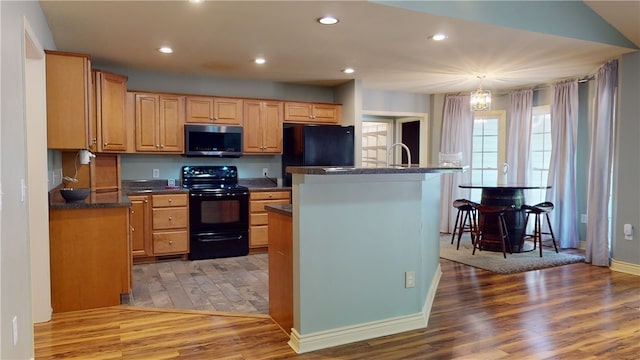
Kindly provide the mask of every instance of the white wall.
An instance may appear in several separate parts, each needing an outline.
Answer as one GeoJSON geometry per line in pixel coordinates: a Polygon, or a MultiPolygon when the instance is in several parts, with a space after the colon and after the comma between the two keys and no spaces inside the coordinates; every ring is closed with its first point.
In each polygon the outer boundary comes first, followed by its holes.
{"type": "MultiPolygon", "coordinates": [[[[27,218],[27,202],[21,200],[21,182],[26,182],[27,173],[26,154],[25,92],[24,81],[24,19],[26,18],[41,44],[48,48],[54,48],[54,43],[38,2],[32,1],[0,1],[1,25],[1,83],[2,89],[0,93],[1,114],[0,147],[0,181],[2,185],[2,204],[0,234],[0,319],[1,339],[0,359],[27,359],[33,356],[33,331],[31,309],[30,251],[27,218]],[[18,340],[15,347],[12,342],[12,318],[17,316],[18,328],[18,340]]],[[[47,219],[41,219],[41,226],[47,226],[47,219]]]]}

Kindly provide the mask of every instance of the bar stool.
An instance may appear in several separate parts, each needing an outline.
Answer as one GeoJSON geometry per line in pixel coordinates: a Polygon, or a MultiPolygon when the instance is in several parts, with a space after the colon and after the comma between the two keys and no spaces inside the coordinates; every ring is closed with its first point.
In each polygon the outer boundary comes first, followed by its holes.
{"type": "MultiPolygon", "coordinates": [[[[482,205],[478,205],[476,208],[479,218],[479,223],[476,229],[476,240],[472,254],[475,255],[476,248],[482,250],[482,245],[486,242],[485,235],[485,225],[487,216],[494,216],[497,220],[497,224],[502,248],[503,256],[506,260],[506,244],[510,243],[507,226],[505,221],[504,214],[509,211],[514,211],[513,207],[503,207],[482,205]]],[[[511,246],[509,246],[509,253],[512,254],[511,246]]]]}
{"type": "Polygon", "coordinates": [[[476,222],[476,212],[475,207],[479,204],[466,199],[458,199],[453,202],[453,206],[458,210],[455,222],[454,229],[452,233],[451,244],[453,244],[456,235],[458,236],[457,245],[457,249],[459,250],[460,241],[462,234],[466,232],[470,233],[472,245],[475,243],[474,237],[476,222]]]}
{"type": "Polygon", "coordinates": [[[526,216],[523,231],[523,235],[519,247],[521,251],[525,238],[532,238],[534,243],[534,251],[539,243],[540,248],[540,257],[542,257],[542,235],[550,235],[556,253],[559,253],[549,218],[549,214],[554,208],[554,204],[550,202],[543,202],[535,205],[523,205],[521,208],[525,210],[526,216]],[[534,221],[534,234],[526,234],[526,230],[529,218],[532,213],[535,216],[534,221]],[[545,215],[549,231],[549,232],[542,231],[540,215],[545,215]]]}

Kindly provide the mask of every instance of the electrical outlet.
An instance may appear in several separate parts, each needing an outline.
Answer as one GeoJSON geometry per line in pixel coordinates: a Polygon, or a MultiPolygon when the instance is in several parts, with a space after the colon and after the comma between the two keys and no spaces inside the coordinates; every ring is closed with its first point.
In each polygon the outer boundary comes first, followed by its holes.
{"type": "Polygon", "coordinates": [[[268,168],[263,168],[262,171],[263,176],[266,177],[268,176],[268,168]]]}
{"type": "Polygon", "coordinates": [[[158,179],[160,177],[159,170],[160,169],[153,169],[152,174],[152,178],[154,179],[158,179]]]}
{"type": "Polygon", "coordinates": [[[17,344],[18,342],[18,321],[17,316],[13,316],[12,321],[12,336],[13,344],[14,348],[17,344]]]}
{"type": "Polygon", "coordinates": [[[413,271],[407,271],[409,272],[405,272],[405,288],[411,288],[415,287],[415,272],[413,271]]]}
{"type": "Polygon", "coordinates": [[[581,223],[585,223],[585,225],[588,221],[588,217],[587,214],[581,214],[581,223]]]}

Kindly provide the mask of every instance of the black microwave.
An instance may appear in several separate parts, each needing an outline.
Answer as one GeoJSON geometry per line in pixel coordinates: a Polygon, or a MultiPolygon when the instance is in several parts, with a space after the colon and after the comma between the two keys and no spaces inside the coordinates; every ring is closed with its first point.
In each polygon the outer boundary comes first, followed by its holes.
{"type": "Polygon", "coordinates": [[[239,126],[194,125],[184,125],[185,139],[185,150],[184,155],[193,157],[198,156],[233,157],[238,157],[242,156],[243,144],[243,128],[239,126]]]}

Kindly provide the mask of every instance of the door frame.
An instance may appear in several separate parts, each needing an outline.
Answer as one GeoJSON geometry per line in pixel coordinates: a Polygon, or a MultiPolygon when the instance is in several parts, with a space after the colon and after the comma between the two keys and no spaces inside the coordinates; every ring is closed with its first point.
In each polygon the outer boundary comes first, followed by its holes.
{"type": "MultiPolygon", "coordinates": [[[[394,142],[396,142],[402,138],[402,122],[420,121],[419,152],[421,161],[425,164],[430,163],[429,150],[430,130],[428,113],[383,111],[370,111],[362,110],[362,116],[378,116],[388,118],[390,117],[395,119],[394,138],[395,136],[394,142]]],[[[358,161],[361,162],[355,166],[362,166],[361,159],[358,161]]],[[[362,152],[362,145],[358,151],[362,152]]],[[[360,119],[361,123],[364,120],[360,119]]],[[[398,159],[393,160],[398,162],[398,159]]]]}

